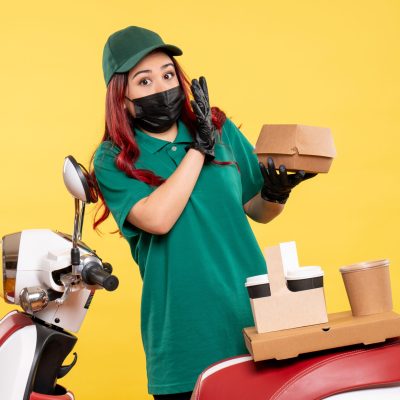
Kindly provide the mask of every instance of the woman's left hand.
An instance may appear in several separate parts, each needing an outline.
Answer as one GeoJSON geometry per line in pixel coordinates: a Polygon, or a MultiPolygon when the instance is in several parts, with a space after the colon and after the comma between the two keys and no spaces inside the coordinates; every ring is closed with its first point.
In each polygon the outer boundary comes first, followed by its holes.
{"type": "Polygon", "coordinates": [[[292,189],[301,182],[317,175],[317,173],[307,173],[302,170],[288,176],[285,165],[280,165],[279,170],[279,174],[277,173],[273,159],[268,156],[267,163],[267,169],[261,161],[259,164],[264,180],[264,184],[261,191],[261,197],[267,201],[277,202],[282,204],[286,203],[292,189]]]}

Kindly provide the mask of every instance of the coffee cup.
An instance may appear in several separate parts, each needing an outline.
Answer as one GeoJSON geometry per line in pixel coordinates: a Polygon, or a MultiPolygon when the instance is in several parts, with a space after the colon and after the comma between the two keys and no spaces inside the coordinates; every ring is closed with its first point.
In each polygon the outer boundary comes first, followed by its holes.
{"type": "Polygon", "coordinates": [[[390,279],[389,264],[389,259],[381,259],[383,260],[366,261],[342,267],[340,269],[350,304],[353,316],[362,316],[384,312],[388,312],[393,309],[390,279]]]}
{"type": "Polygon", "coordinates": [[[264,297],[271,296],[270,286],[268,276],[268,274],[261,274],[263,275],[258,275],[246,278],[245,287],[247,287],[248,293],[250,298],[252,299],[264,297]]]}
{"type": "Polygon", "coordinates": [[[307,266],[289,270],[285,273],[287,286],[289,290],[294,292],[306,290],[323,287],[323,270],[318,266],[307,266]]]}

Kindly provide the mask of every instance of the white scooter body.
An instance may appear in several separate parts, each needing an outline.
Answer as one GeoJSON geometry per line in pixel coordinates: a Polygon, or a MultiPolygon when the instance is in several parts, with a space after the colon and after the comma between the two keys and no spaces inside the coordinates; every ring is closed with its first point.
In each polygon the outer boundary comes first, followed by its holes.
{"type": "Polygon", "coordinates": [[[75,345],[77,338],[71,333],[79,330],[92,300],[95,290],[104,288],[109,291],[117,289],[118,279],[111,274],[112,268],[110,264],[104,263],[98,255],[80,240],[81,236],[85,203],[97,201],[97,195],[89,185],[89,177],[87,171],[70,156],[65,159],[63,174],[65,185],[75,199],[75,218],[73,235],[47,229],[29,229],[3,236],[0,242],[1,260],[0,295],[8,303],[21,306],[24,312],[14,310],[0,320],[0,400],[7,400],[70,400],[74,398],[73,394],[58,384],[56,380],[65,376],[76,363],[77,354],[70,365],[65,366],[61,365],[75,345]]]}
{"type": "MultiPolygon", "coordinates": [[[[1,368],[0,381],[0,387],[1,399],[18,400],[23,399],[26,385],[34,358],[37,339],[36,329],[34,325],[30,325],[18,330],[3,343],[0,348],[0,366],[6,365],[8,368],[1,368]]],[[[9,312],[0,322],[0,327],[11,314],[9,312]]],[[[12,312],[17,314],[17,311],[12,312]]]]}
{"type": "MultiPolygon", "coordinates": [[[[23,230],[20,234],[20,244],[16,271],[15,304],[20,304],[19,295],[23,288],[30,287],[46,287],[62,293],[65,287],[55,280],[66,269],[70,268],[71,262],[71,239],[67,240],[67,235],[46,229],[23,230]]],[[[62,305],[52,301],[42,310],[35,313],[35,316],[43,321],[73,332],[78,331],[86,315],[87,310],[86,306],[93,296],[95,288],[83,284],[81,280],[79,283],[71,287],[67,300],[62,305]]],[[[80,248],[81,255],[93,254],[81,247],[80,248]]]]}

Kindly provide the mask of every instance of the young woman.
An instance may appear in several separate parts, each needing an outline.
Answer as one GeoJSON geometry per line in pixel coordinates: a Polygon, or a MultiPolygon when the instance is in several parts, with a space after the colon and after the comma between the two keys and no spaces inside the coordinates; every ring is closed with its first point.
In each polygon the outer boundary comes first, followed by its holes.
{"type": "Polygon", "coordinates": [[[267,223],[281,212],[292,188],[303,180],[313,176],[302,171],[288,176],[283,165],[278,175],[271,158],[266,167],[258,161],[251,144],[229,118],[217,107],[210,108],[205,77],[190,82],[174,57],[183,54],[179,48],[165,44],[157,33],[143,28],[131,26],[114,33],[108,38],[103,54],[103,70],[107,87],[105,133],[93,156],[92,176],[97,183],[103,203],[103,212],[94,223],[94,229],[112,213],[121,233],[129,243],[134,261],[138,264],[143,282],[141,309],[141,332],[145,352],[149,392],[157,399],[189,399],[198,376],[207,366],[221,359],[247,353],[242,334],[242,328],[254,325],[250,304],[244,283],[247,277],[267,273],[267,268],[263,254],[250,227],[246,215],[258,222],[267,223]]]}

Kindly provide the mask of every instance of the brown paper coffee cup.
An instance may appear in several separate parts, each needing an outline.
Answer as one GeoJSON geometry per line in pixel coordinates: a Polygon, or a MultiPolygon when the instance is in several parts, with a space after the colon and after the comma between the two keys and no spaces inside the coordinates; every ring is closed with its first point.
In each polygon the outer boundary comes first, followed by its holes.
{"type": "Polygon", "coordinates": [[[353,316],[361,316],[391,311],[393,307],[390,279],[389,264],[389,259],[362,262],[340,268],[340,269],[352,311],[353,316]]]}

